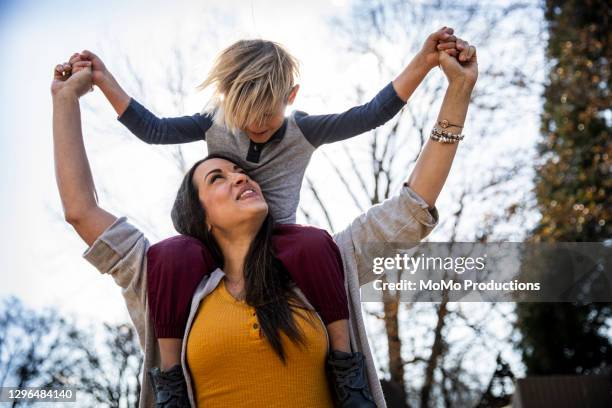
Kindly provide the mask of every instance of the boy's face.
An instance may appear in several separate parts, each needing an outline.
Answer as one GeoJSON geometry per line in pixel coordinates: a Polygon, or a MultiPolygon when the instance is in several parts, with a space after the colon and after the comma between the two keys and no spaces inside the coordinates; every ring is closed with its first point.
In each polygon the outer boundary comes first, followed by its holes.
{"type": "Polygon", "coordinates": [[[245,132],[248,135],[249,139],[256,143],[266,143],[272,136],[282,125],[284,121],[286,106],[285,104],[275,111],[268,112],[265,117],[264,123],[259,126],[255,124],[248,126],[245,132]]]}
{"type": "Polygon", "coordinates": [[[282,105],[278,109],[271,111],[266,114],[264,122],[261,125],[255,124],[250,125],[244,130],[250,140],[256,143],[266,143],[282,125],[285,118],[285,111],[288,105],[291,105],[294,101],[300,86],[295,84],[287,100],[287,103],[282,105]]]}

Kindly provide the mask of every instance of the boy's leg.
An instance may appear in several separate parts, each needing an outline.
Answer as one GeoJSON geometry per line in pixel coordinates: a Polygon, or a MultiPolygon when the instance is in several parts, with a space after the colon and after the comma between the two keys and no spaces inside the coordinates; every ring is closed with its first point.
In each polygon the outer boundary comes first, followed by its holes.
{"type": "Polygon", "coordinates": [[[324,230],[313,227],[290,224],[282,224],[277,226],[272,239],[276,255],[289,272],[292,278],[321,317],[326,326],[330,338],[331,348],[338,351],[350,352],[348,320],[349,315],[348,303],[344,281],[344,272],[341,256],[337,246],[330,235],[324,230]]]}
{"type": "Polygon", "coordinates": [[[272,238],[276,255],[284,265],[296,283],[308,300],[319,313],[328,330],[332,351],[327,358],[327,367],[335,399],[341,408],[376,408],[369,388],[363,353],[352,352],[350,346],[348,320],[349,315],[348,302],[344,280],[344,271],[340,251],[330,235],[325,231],[316,228],[291,224],[292,225],[278,225],[272,238]]]}
{"type": "Polygon", "coordinates": [[[160,351],[160,356],[161,362],[160,367],[162,371],[166,371],[176,365],[180,365],[181,361],[182,339],[176,338],[158,338],[158,343],[160,351]]]}
{"type": "Polygon", "coordinates": [[[160,350],[161,368],[155,367],[148,372],[154,392],[156,408],[189,408],[186,383],[181,366],[182,341],[193,295],[202,278],[213,270],[215,266],[212,256],[199,240],[185,236],[175,236],[151,246],[147,253],[147,284],[149,312],[152,319],[160,350]]]}
{"type": "Polygon", "coordinates": [[[330,339],[331,346],[332,350],[347,352],[350,352],[350,346],[348,319],[341,319],[328,324],[326,326],[330,339]]]}
{"type": "Polygon", "coordinates": [[[337,320],[326,325],[327,330],[327,334],[329,334],[329,341],[331,345],[332,350],[340,351],[344,351],[346,353],[351,353],[351,347],[350,340],[348,332],[348,319],[343,319],[341,320],[337,320]]]}
{"type": "Polygon", "coordinates": [[[175,236],[162,241],[150,247],[147,256],[147,284],[149,312],[153,322],[156,336],[159,341],[162,371],[180,363],[181,345],[194,291],[206,273],[210,273],[216,265],[211,255],[199,240],[186,236],[175,236]]]}

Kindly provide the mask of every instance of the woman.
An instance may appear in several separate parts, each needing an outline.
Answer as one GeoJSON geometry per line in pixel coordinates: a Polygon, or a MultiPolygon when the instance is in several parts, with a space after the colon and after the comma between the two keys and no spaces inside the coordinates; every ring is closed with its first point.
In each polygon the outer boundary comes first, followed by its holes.
{"type": "MultiPolygon", "coordinates": [[[[374,239],[386,242],[416,242],[428,235],[438,221],[435,203],[449,172],[458,143],[440,143],[444,139],[460,139],[453,134],[463,126],[472,90],[477,78],[476,49],[460,39],[456,45],[467,62],[463,64],[443,51],[439,53],[440,65],[450,82],[438,118],[438,124],[452,133],[440,136],[442,128],[433,129],[431,139],[425,144],[413,171],[398,195],[372,208],[352,222],[350,226],[333,237],[342,253],[350,308],[351,347],[364,354],[368,382],[377,406],[385,407],[384,400],[371,354],[360,309],[359,287],[377,277],[367,268],[357,268],[363,259],[359,248],[374,239]]],[[[62,74],[62,65],[56,67],[52,88],[54,112],[53,121],[56,175],[66,219],[90,247],[84,256],[103,273],[109,273],[122,288],[130,315],[136,327],[145,355],[144,370],[159,364],[159,353],[147,311],[146,256],[149,243],[142,233],[122,218],[118,219],[98,206],[93,182],[82,139],[78,98],[91,88],[91,72],[86,61],[77,63],[83,69],[67,78],[62,74]]],[[[265,235],[267,206],[257,186],[229,161],[216,158],[199,163],[187,180],[195,186],[207,220],[201,222],[211,229],[224,261],[224,270],[218,269],[204,278],[194,296],[182,356],[190,402],[195,407],[200,397],[211,390],[201,388],[209,378],[192,378],[190,346],[197,341],[189,337],[198,324],[198,312],[214,294],[235,296],[250,295],[249,272],[245,268],[246,254],[253,243],[265,245],[265,235]],[[230,201],[247,184],[253,189],[247,202],[230,201]],[[212,189],[204,183],[213,174],[223,174],[222,187],[212,189]],[[223,207],[230,204],[237,211],[226,212],[223,207]],[[230,239],[242,245],[228,245],[230,239]]],[[[300,356],[299,336],[294,335],[302,329],[306,343],[323,345],[321,327],[309,318],[309,311],[302,311],[303,319],[292,308],[276,326],[296,341],[281,343],[287,347],[296,346],[291,355],[300,356]]],[[[284,378],[283,383],[306,378],[313,379],[312,390],[316,390],[317,404],[324,405],[330,402],[320,387],[322,375],[316,364],[324,353],[316,347],[306,357],[311,365],[307,376],[298,370],[293,372],[294,378],[284,378]]],[[[285,282],[279,282],[279,302],[295,303],[308,308],[307,302],[285,282]]],[[[153,406],[150,385],[145,376],[141,392],[141,407],[153,406]]],[[[285,405],[277,401],[278,390],[268,385],[259,391],[275,394],[264,396],[280,406],[295,406],[297,399],[285,405]]],[[[254,405],[252,400],[241,398],[251,392],[243,388],[238,405],[254,405]]],[[[251,368],[246,377],[260,379],[263,371],[251,368]]]]}

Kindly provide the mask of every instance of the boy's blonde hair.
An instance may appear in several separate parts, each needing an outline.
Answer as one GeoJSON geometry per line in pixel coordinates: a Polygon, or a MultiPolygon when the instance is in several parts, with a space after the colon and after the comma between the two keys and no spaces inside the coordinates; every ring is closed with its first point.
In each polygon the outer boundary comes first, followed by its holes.
{"type": "Polygon", "coordinates": [[[207,78],[197,88],[202,89],[212,85],[213,91],[211,106],[215,113],[215,121],[224,125],[233,132],[239,129],[244,129],[253,124],[260,126],[265,122],[267,115],[285,105],[299,73],[298,61],[282,46],[275,42],[258,39],[238,41],[222,51],[216,60],[207,78]]]}

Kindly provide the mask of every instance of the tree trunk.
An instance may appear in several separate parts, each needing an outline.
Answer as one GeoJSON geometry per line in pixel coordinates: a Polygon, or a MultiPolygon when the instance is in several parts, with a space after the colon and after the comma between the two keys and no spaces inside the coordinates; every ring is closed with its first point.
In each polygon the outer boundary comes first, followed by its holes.
{"type": "Polygon", "coordinates": [[[401,390],[401,401],[403,401],[402,407],[407,407],[406,400],[406,396],[404,378],[404,363],[401,354],[401,341],[399,335],[399,323],[398,319],[399,303],[397,299],[390,300],[384,302],[384,319],[387,337],[389,362],[390,382],[394,385],[396,389],[401,390]]]}
{"type": "Polygon", "coordinates": [[[440,304],[437,314],[438,319],[434,333],[434,340],[431,353],[425,372],[425,378],[423,386],[421,390],[421,407],[428,408],[434,381],[434,373],[437,366],[438,359],[443,351],[443,339],[442,332],[445,322],[445,318],[448,312],[447,307],[447,296],[445,293],[443,301],[440,304]]]}

